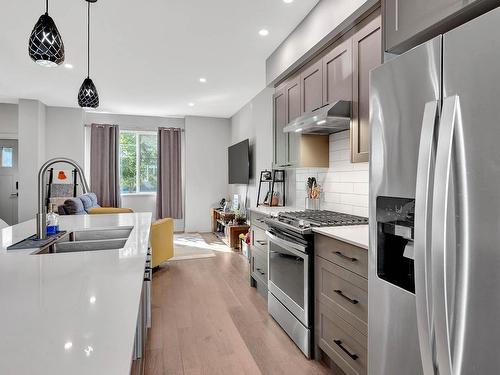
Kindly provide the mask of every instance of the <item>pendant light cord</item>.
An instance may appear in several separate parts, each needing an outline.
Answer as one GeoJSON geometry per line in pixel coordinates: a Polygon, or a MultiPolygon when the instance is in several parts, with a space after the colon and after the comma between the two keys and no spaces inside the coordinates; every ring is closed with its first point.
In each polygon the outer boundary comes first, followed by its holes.
{"type": "Polygon", "coordinates": [[[48,6],[49,2],[50,1],[46,0],[46,14],[48,14],[48,6]]]}
{"type": "Polygon", "coordinates": [[[88,1],[88,30],[87,28],[88,36],[88,73],[87,78],[89,78],[90,66],[90,1],[88,1]]]}

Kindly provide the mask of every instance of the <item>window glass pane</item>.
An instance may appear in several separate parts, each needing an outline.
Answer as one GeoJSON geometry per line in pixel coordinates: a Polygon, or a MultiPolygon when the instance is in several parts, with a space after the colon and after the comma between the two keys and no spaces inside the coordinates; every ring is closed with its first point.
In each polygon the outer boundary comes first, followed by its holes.
{"type": "Polygon", "coordinates": [[[1,159],[2,163],[2,167],[8,168],[12,168],[13,166],[13,148],[7,147],[3,147],[2,150],[1,159]]]}
{"type": "Polygon", "coordinates": [[[136,180],[137,172],[137,162],[136,137],[136,133],[126,132],[120,132],[120,188],[122,193],[133,193],[137,192],[136,180]]]}
{"type": "Polygon", "coordinates": [[[140,179],[140,192],[155,192],[157,188],[157,136],[150,134],[141,134],[140,136],[140,169],[139,173],[140,179]]]}

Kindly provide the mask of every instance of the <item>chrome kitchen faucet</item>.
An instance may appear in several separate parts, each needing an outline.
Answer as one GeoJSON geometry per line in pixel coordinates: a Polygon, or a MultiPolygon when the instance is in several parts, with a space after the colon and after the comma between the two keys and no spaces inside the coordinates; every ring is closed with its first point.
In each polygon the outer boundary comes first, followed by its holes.
{"type": "Polygon", "coordinates": [[[76,161],[68,158],[54,158],[47,161],[40,169],[38,175],[38,211],[36,218],[37,239],[46,239],[46,233],[47,209],[45,202],[46,196],[46,191],[45,176],[48,168],[57,163],[65,163],[74,167],[77,171],[82,187],[83,193],[88,193],[90,189],[85,178],[83,171],[76,161]]]}

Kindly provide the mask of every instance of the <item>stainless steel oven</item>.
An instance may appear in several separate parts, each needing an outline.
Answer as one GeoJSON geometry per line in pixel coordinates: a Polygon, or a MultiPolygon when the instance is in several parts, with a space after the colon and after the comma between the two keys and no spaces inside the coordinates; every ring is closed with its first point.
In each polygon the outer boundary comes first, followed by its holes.
{"type": "Polygon", "coordinates": [[[312,243],[312,238],[271,227],[266,233],[269,240],[268,245],[268,311],[309,359],[311,355],[312,325],[313,318],[312,309],[312,257],[309,253],[312,243]]]}

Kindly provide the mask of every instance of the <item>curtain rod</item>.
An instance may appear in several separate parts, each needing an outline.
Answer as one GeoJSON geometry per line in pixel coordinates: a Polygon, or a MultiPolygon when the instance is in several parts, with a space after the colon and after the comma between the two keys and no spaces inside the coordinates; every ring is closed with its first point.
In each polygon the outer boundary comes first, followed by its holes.
{"type": "MultiPolygon", "coordinates": [[[[142,131],[149,132],[157,130],[158,128],[169,129],[178,130],[182,132],[186,132],[184,128],[170,127],[165,127],[159,126],[157,127],[152,129],[134,128],[124,128],[121,130],[130,131],[142,131]]],[[[99,127],[103,127],[106,125],[114,125],[118,126],[120,125],[112,124],[94,124],[97,125],[99,127]]],[[[84,128],[85,127],[91,128],[92,124],[84,124],[84,128]]]]}

